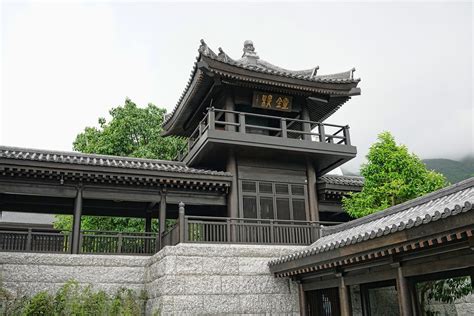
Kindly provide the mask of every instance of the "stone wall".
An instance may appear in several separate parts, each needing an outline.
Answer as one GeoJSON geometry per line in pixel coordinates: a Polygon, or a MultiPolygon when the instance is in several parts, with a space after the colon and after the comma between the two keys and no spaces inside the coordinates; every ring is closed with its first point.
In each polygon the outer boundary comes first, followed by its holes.
{"type": "Polygon", "coordinates": [[[266,313],[299,314],[297,285],[286,279],[276,279],[270,274],[267,264],[269,260],[304,248],[292,246],[237,245],[219,244],[182,244],[172,247],[166,247],[152,257],[124,256],[14,253],[0,253],[0,279],[4,288],[14,293],[28,296],[44,289],[52,293],[69,280],[73,279],[84,285],[90,284],[96,289],[102,289],[111,294],[121,287],[134,290],[138,293],[145,289],[148,296],[147,313],[151,315],[157,312],[161,315],[190,314],[262,314],[266,313]]]}
{"type": "Polygon", "coordinates": [[[84,285],[91,284],[94,288],[103,290],[111,294],[121,287],[125,287],[136,291],[138,295],[145,288],[144,283],[145,266],[150,257],[132,256],[83,255],[24,253],[14,253],[2,252],[0,256],[0,279],[4,288],[14,293],[25,295],[31,295],[42,290],[53,293],[67,281],[73,279],[84,285]]]}
{"type": "Polygon", "coordinates": [[[162,315],[171,314],[271,314],[292,314],[299,315],[298,293],[296,284],[286,279],[276,279],[270,274],[267,264],[270,259],[277,257],[299,250],[300,247],[251,245],[203,244],[181,244],[174,247],[167,247],[150,259],[146,272],[147,292],[149,297],[147,309],[149,313],[158,312],[162,315]]]}

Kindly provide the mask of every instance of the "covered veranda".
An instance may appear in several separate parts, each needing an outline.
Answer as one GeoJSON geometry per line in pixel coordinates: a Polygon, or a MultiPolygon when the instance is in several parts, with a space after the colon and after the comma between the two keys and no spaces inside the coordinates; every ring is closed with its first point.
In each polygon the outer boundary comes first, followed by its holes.
{"type": "Polygon", "coordinates": [[[2,251],[21,251],[79,253],[106,253],[151,254],[162,248],[167,243],[177,243],[176,237],[168,236],[165,224],[168,219],[178,219],[178,206],[181,202],[183,214],[186,204],[186,215],[202,215],[213,216],[226,214],[226,197],[231,181],[231,176],[224,172],[188,168],[184,164],[176,162],[73,153],[69,152],[58,152],[6,147],[0,147],[0,210],[5,211],[72,215],[73,219],[72,231],[37,231],[30,229],[19,229],[0,232],[0,247],[2,251]],[[143,232],[128,232],[81,231],[81,218],[86,215],[143,218],[144,222],[143,232]],[[159,221],[159,232],[152,232],[152,219],[159,221]]]}
{"type": "Polygon", "coordinates": [[[224,243],[298,245],[309,245],[318,239],[322,225],[333,225],[338,222],[333,222],[231,217],[228,205],[229,193],[232,189],[233,175],[226,172],[190,168],[181,162],[165,161],[29,149],[0,146],[0,211],[69,215],[73,217],[72,229],[67,231],[34,229],[25,226],[0,231],[0,251],[66,253],[153,254],[167,245],[175,245],[181,242],[206,243],[224,243]],[[80,228],[82,216],[103,216],[137,218],[143,219],[143,227],[140,232],[110,231],[91,231],[80,228]],[[152,230],[152,221],[158,221],[158,229],[152,230]]]}
{"type": "Polygon", "coordinates": [[[304,315],[433,315],[439,313],[448,315],[471,315],[474,311],[474,297],[472,293],[474,280],[474,177],[446,188],[368,216],[330,228],[323,229],[321,238],[305,250],[269,262],[271,272],[278,278],[291,278],[300,284],[300,305],[304,315]],[[440,287],[445,289],[443,295],[448,298],[439,298],[440,287]],[[455,305],[460,300],[462,304],[455,305]]]}

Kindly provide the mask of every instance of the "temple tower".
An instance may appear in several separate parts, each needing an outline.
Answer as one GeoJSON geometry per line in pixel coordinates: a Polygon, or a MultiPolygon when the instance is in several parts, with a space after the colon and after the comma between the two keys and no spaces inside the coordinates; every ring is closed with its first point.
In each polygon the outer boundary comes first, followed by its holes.
{"type": "Polygon", "coordinates": [[[201,39],[201,46],[188,83],[176,107],[164,120],[164,134],[188,137],[188,146],[179,159],[192,167],[227,171],[233,175],[231,190],[228,195],[227,214],[219,214],[234,218],[243,218],[309,221],[328,220],[318,208],[318,197],[317,178],[355,157],[357,148],[351,144],[348,125],[327,124],[325,120],[353,96],[360,94],[359,79],[353,79],[354,69],[336,74],[320,75],[318,66],[306,70],[290,71],[274,65],[260,58],[251,41],[245,41],[241,59],[232,59],[220,47],[218,55],[201,39]]]}

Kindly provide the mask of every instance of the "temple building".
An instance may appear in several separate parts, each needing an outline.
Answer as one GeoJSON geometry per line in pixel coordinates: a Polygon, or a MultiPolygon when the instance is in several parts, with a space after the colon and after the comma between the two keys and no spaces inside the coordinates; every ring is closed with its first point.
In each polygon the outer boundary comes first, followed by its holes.
{"type": "MultiPolygon", "coordinates": [[[[417,284],[449,277],[473,280],[474,180],[470,180],[355,221],[342,209],[341,200],[351,192],[360,192],[364,183],[363,177],[334,175],[333,171],[356,156],[357,150],[351,141],[349,125],[330,122],[331,115],[352,98],[361,94],[360,79],[354,78],[354,68],[336,74],[321,74],[318,66],[298,71],[283,69],[260,58],[251,40],[245,41],[241,58],[233,59],[220,48],[215,52],[202,40],[187,84],[175,107],[164,119],[163,135],[187,137],[187,147],[172,161],[133,158],[0,146],[0,211],[71,215],[74,219],[72,231],[46,231],[34,226],[0,226],[0,262],[5,283],[15,291],[29,283],[31,292],[65,282],[59,270],[77,267],[68,273],[83,283],[93,281],[106,288],[124,284],[149,292],[146,313],[239,314],[366,315],[422,315],[431,303],[419,294],[417,284]],[[81,227],[81,217],[86,215],[144,218],[144,232],[84,231],[81,227]],[[62,267],[51,270],[48,281],[30,279],[38,264],[44,267],[62,267]],[[386,300],[386,310],[378,309],[377,300],[386,300]],[[152,220],[159,220],[159,231],[152,231],[152,220]],[[99,254],[116,254],[105,258],[99,254]]],[[[474,312],[474,298],[464,308],[474,312]]]]}

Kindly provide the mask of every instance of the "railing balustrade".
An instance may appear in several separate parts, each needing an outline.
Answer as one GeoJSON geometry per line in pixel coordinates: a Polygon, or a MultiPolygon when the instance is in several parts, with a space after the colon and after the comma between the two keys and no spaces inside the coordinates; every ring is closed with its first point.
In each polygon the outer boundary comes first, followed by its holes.
{"type": "MultiPolygon", "coordinates": [[[[142,233],[84,230],[80,232],[80,253],[89,254],[126,254],[141,255],[152,254],[167,246],[172,246],[182,243],[222,243],[300,245],[308,245],[319,239],[321,227],[340,224],[336,222],[314,222],[268,219],[233,218],[201,216],[184,216],[184,204],[180,203],[179,217],[177,223],[166,231],[161,237],[161,243],[159,233],[142,233]]],[[[33,252],[64,253],[71,253],[71,231],[54,232],[36,231],[29,229],[21,231],[0,231],[0,251],[33,252]]]]}
{"type": "Polygon", "coordinates": [[[186,242],[211,243],[235,243],[258,244],[280,244],[309,245],[318,239],[322,225],[336,225],[336,222],[314,222],[283,220],[278,220],[238,218],[223,218],[199,216],[185,216],[186,230],[186,242]]]}
{"type": "MultiPolygon", "coordinates": [[[[95,231],[85,230],[80,233],[80,253],[123,254],[152,254],[156,252],[157,233],[137,233],[102,231],[95,231]]],[[[25,231],[0,231],[0,251],[33,252],[62,253],[70,253],[71,239],[71,231],[54,232],[36,231],[30,229],[25,231]]]]}
{"type": "Polygon", "coordinates": [[[312,121],[251,113],[210,108],[188,139],[188,146],[178,153],[178,160],[182,160],[207,130],[224,130],[237,132],[245,134],[256,134],[282,138],[334,144],[341,145],[350,145],[349,127],[312,121]]]}

